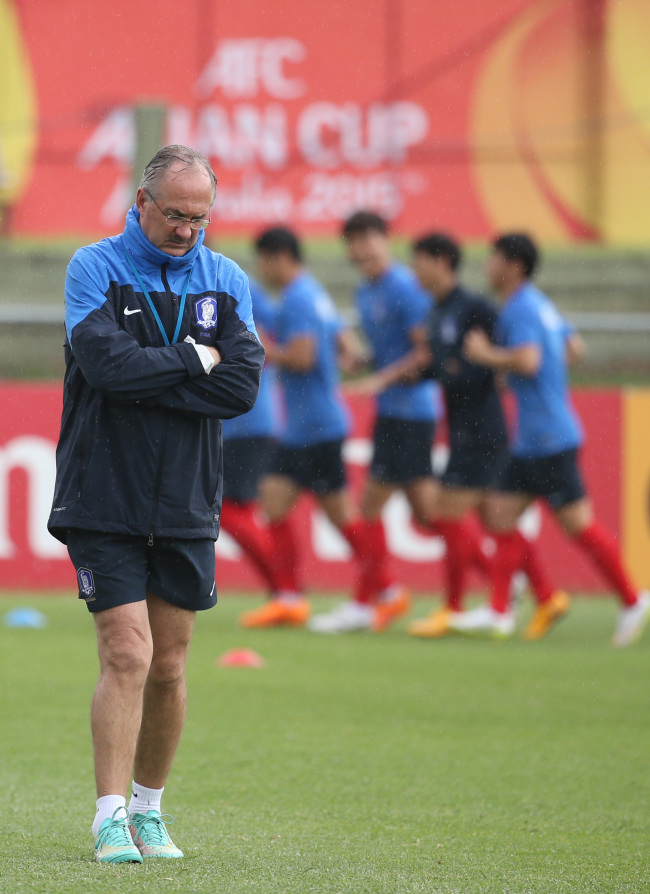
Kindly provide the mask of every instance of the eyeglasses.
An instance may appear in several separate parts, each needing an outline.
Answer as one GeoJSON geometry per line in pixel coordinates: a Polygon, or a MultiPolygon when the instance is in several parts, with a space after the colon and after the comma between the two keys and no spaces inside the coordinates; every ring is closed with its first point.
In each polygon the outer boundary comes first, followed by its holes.
{"type": "Polygon", "coordinates": [[[155,200],[151,194],[145,190],[146,194],[161,212],[164,216],[168,225],[175,228],[188,224],[192,230],[198,230],[205,229],[211,223],[211,219],[194,218],[190,219],[173,214],[165,213],[155,200]]]}

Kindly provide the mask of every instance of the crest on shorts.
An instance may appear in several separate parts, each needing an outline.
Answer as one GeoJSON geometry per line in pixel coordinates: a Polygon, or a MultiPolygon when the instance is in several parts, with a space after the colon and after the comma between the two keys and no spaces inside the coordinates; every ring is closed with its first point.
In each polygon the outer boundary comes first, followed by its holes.
{"type": "Polygon", "coordinates": [[[197,300],[194,305],[195,319],[198,326],[207,331],[217,326],[217,303],[215,298],[208,296],[197,300]]]}
{"type": "Polygon", "coordinates": [[[77,573],[79,590],[86,600],[91,600],[95,593],[95,586],[93,574],[89,569],[83,567],[78,569],[77,573]]]}

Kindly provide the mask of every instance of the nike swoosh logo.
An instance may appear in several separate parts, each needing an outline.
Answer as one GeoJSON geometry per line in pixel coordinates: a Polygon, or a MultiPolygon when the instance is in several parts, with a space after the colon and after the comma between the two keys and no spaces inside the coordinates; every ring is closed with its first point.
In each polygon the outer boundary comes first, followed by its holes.
{"type": "Polygon", "coordinates": [[[124,310],[124,315],[126,316],[131,315],[137,313],[142,313],[141,309],[139,309],[129,310],[128,305],[124,310]]]}

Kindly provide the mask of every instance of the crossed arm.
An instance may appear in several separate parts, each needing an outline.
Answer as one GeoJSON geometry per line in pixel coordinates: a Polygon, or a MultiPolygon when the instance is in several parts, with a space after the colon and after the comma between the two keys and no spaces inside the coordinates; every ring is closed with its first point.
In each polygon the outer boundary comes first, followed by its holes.
{"type": "Polygon", "coordinates": [[[125,403],[140,403],[145,406],[158,406],[196,417],[230,418],[250,410],[255,403],[265,351],[254,333],[249,331],[235,309],[233,299],[233,307],[225,307],[221,317],[218,346],[207,348],[216,364],[208,375],[194,345],[185,341],[164,347],[143,347],[117,323],[111,304],[107,301],[94,309],[72,329],[70,343],[72,352],[88,384],[111,399],[125,403]]]}

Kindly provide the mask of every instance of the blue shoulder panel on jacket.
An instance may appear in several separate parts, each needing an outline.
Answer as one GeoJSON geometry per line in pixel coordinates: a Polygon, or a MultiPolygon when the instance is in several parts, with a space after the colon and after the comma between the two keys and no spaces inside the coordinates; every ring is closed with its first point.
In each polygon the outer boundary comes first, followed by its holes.
{"type": "MultiPolygon", "coordinates": [[[[105,304],[110,282],[117,281],[120,285],[133,282],[132,273],[127,267],[123,246],[123,237],[120,235],[108,238],[80,249],[74,255],[67,269],[65,292],[65,324],[69,340],[76,325],[83,321],[88,315],[105,304]]],[[[236,302],[237,314],[249,331],[256,334],[252,311],[252,305],[247,276],[235,262],[202,246],[192,268],[191,291],[211,290],[228,293],[236,302]]],[[[147,286],[154,290],[158,287],[158,271],[155,280],[151,280],[149,272],[143,269],[141,273],[147,286]]]]}
{"type": "Polygon", "coordinates": [[[93,311],[101,307],[107,300],[107,293],[110,280],[107,259],[108,239],[102,242],[84,247],[76,251],[67,268],[65,284],[65,323],[68,339],[71,339],[72,332],[76,325],[81,322],[93,311]]]}
{"type": "Polygon", "coordinates": [[[217,269],[217,285],[218,291],[225,291],[234,298],[237,303],[237,314],[249,331],[257,335],[253,318],[252,303],[248,278],[242,269],[232,260],[222,255],[217,255],[219,261],[217,269]]]}

